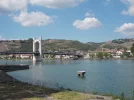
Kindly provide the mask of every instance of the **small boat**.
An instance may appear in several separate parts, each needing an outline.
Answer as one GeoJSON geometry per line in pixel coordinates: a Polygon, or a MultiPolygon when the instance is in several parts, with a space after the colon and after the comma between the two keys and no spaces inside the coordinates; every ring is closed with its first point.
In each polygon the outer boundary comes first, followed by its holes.
{"type": "Polygon", "coordinates": [[[87,71],[78,71],[77,74],[78,72],[78,76],[84,76],[86,72],[87,71]]]}

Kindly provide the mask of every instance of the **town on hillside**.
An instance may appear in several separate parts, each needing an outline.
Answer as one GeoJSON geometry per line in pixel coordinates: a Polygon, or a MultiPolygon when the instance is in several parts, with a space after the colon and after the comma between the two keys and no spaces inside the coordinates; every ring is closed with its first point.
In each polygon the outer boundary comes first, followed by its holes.
{"type": "MultiPolygon", "coordinates": [[[[79,50],[74,52],[76,55],[81,55],[81,57],[79,58],[84,59],[126,59],[133,58],[133,54],[132,50],[118,49],[120,50],[115,49],[99,48],[93,51],[89,50],[87,52],[79,50]]],[[[0,55],[0,59],[31,59],[33,58],[33,54],[12,54],[8,55],[0,55]]],[[[60,55],[48,54],[44,54],[43,57],[45,59],[71,59],[75,57],[74,55],[60,55]]],[[[53,51],[56,52],[60,52],[58,51],[53,51]]],[[[134,47],[130,48],[133,49],[133,48],[134,47]]]]}

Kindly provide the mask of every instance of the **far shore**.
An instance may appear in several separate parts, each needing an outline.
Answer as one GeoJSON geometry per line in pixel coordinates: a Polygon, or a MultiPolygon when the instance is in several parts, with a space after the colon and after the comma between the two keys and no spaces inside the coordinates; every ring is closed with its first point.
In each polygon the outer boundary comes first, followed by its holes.
{"type": "MultiPolygon", "coordinates": [[[[131,57],[127,58],[80,58],[76,60],[134,60],[134,57],[131,57]]],[[[67,59],[53,58],[43,58],[43,60],[72,60],[74,59],[67,58],[67,59]]],[[[13,58],[9,59],[5,58],[6,59],[0,59],[1,60],[33,60],[31,59],[19,59],[13,58]]]]}

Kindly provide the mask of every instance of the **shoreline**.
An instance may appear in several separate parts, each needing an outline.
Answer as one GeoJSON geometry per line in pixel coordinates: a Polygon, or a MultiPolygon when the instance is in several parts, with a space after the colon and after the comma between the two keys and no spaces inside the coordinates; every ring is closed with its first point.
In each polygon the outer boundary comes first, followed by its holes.
{"type": "Polygon", "coordinates": [[[10,76],[4,72],[2,71],[0,71],[0,96],[1,94],[0,100],[8,100],[6,99],[15,100],[70,100],[68,99],[73,100],[101,100],[99,99],[108,100],[121,100],[116,98],[118,98],[118,96],[112,95],[102,96],[104,95],[98,95],[96,91],[96,93],[83,93],[75,91],[63,89],[59,90],[58,89],[54,89],[46,87],[43,86],[43,87],[26,83],[22,82],[19,81],[10,76]]]}
{"type": "MultiPolygon", "coordinates": [[[[77,60],[134,60],[134,58],[101,58],[103,59],[97,58],[81,58],[77,60]]],[[[74,61],[71,59],[62,59],[52,58],[46,59],[48,58],[44,59],[43,58],[43,62],[45,60],[64,60],[62,61],[66,60],[70,60],[74,61]]],[[[6,61],[14,60],[18,61],[19,60],[31,60],[32,62],[32,59],[0,59],[1,60],[8,60],[6,61]]]]}

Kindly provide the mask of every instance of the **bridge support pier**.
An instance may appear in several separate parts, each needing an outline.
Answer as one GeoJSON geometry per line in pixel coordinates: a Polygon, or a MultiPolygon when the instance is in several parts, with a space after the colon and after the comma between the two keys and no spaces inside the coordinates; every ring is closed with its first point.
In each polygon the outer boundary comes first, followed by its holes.
{"type": "Polygon", "coordinates": [[[43,57],[42,52],[42,37],[41,37],[38,39],[33,38],[33,52],[39,52],[39,54],[33,54],[33,61],[38,62],[39,61],[43,61],[43,59],[42,55],[43,57]],[[39,48],[37,50],[37,43],[39,43],[39,48]]]}
{"type": "Polygon", "coordinates": [[[42,57],[41,56],[37,56],[33,55],[33,60],[34,62],[38,62],[43,61],[42,57]]]}

